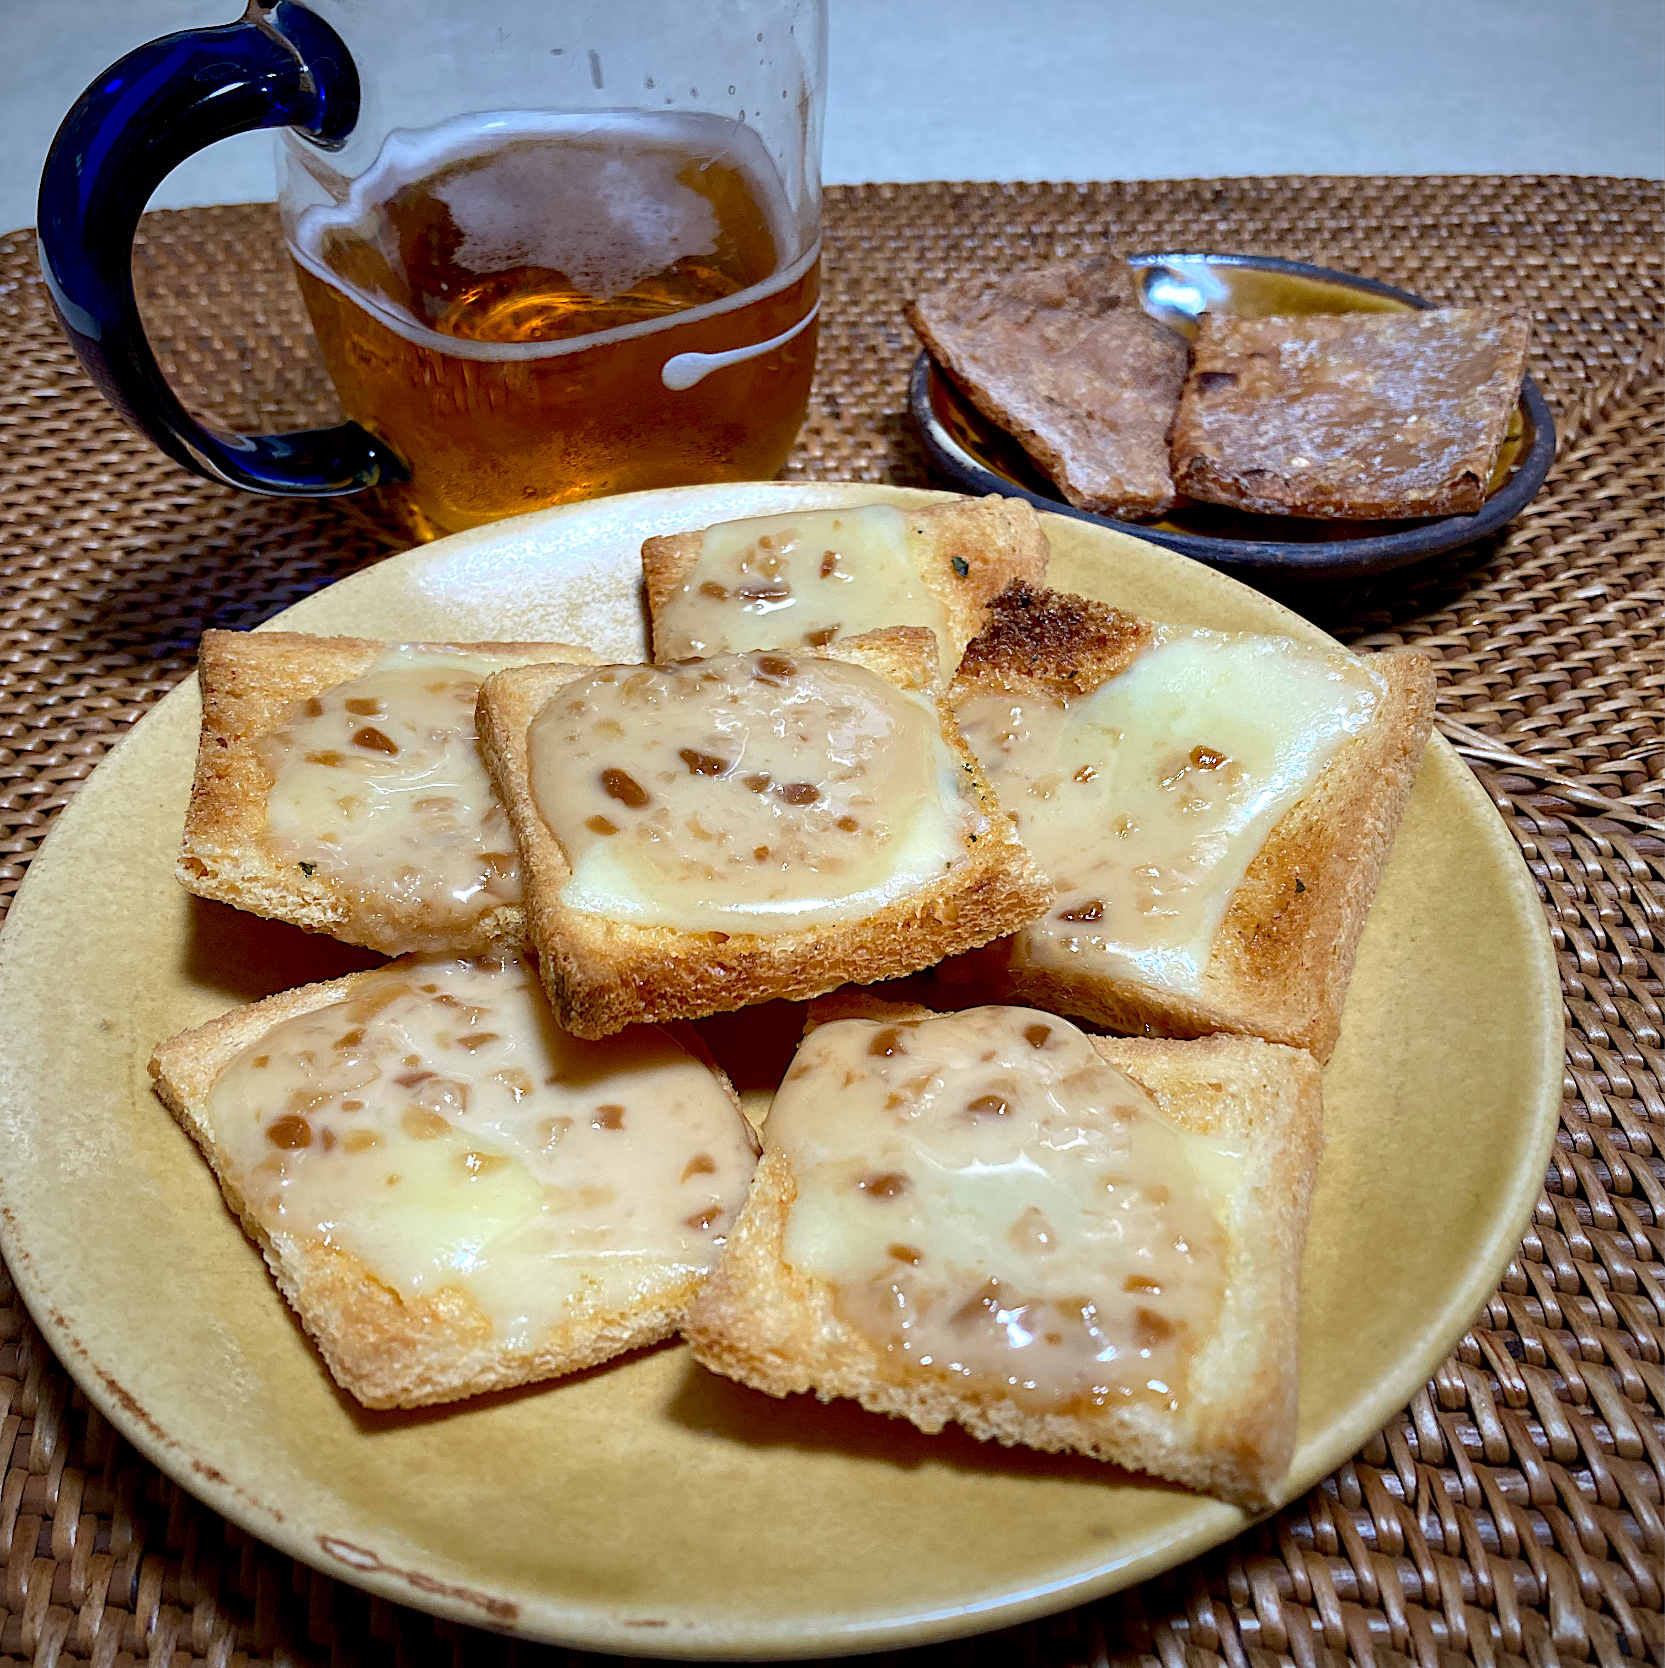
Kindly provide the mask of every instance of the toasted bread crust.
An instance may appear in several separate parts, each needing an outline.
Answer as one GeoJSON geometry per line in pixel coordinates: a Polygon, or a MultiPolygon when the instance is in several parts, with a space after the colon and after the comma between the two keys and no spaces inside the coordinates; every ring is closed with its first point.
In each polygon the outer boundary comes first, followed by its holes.
{"type": "MultiPolygon", "coordinates": [[[[525,934],[521,907],[503,904],[485,910],[464,930],[434,926],[417,907],[390,900],[374,917],[363,910],[349,892],[273,857],[265,841],[267,799],[273,783],[253,744],[283,725],[299,704],[369,671],[391,645],[379,640],[317,637],[299,633],[209,631],[203,635],[198,662],[203,711],[197,763],[176,875],[193,894],[391,955],[419,950],[477,954],[504,940],[519,942],[525,934]]],[[[595,660],[588,650],[564,644],[447,642],[412,645],[428,651],[507,655],[532,661],[555,658],[587,664],[595,660]]]]}
{"type": "MultiPolygon", "coordinates": [[[[945,976],[1125,1033],[1185,1038],[1230,1031],[1307,1049],[1324,1063],[1334,1050],[1359,937],[1415,779],[1433,719],[1435,688],[1431,662],[1411,651],[1393,651],[1370,657],[1388,685],[1381,707],[1367,729],[1345,743],[1308,795],[1280,819],[1246,873],[1221,923],[1197,998],[1111,977],[1070,976],[1047,969],[1013,966],[1005,944],[994,945],[948,970],[945,976]]],[[[979,693],[1033,690],[1061,697],[1087,694],[1125,669],[1150,639],[1150,625],[1088,599],[1013,586],[992,606],[990,625],[969,650],[949,696],[952,705],[979,693]]]]}
{"type": "Polygon", "coordinates": [[[1082,696],[1125,669],[1155,639],[1152,623],[1090,599],[1020,582],[1012,584],[989,605],[987,625],[967,650],[949,697],[952,703],[970,693],[1043,690],[1061,701],[1082,696]]]}
{"type": "MultiPolygon", "coordinates": [[[[1237,1137],[1248,1149],[1243,1183],[1228,1212],[1225,1299],[1218,1323],[1193,1358],[1189,1394],[1178,1414],[1143,1406],[1108,1408],[1085,1414],[1030,1414],[995,1393],[969,1395],[945,1375],[898,1362],[839,1317],[830,1284],[792,1269],[783,1259],[784,1234],[798,1185],[784,1153],[768,1143],[722,1261],[681,1325],[697,1359],[713,1370],[775,1396],[812,1391],[823,1401],[844,1397],[933,1433],[952,1421],[982,1440],[1083,1454],[1174,1480],[1257,1511],[1272,1503],[1293,1455],[1298,1384],[1297,1321],[1300,1267],[1322,1135],[1320,1072],[1307,1053],[1249,1038],[1219,1036],[1196,1041],[1092,1038],[1096,1052],[1147,1090],[1163,1116],[1180,1128],[1237,1137]]],[[[932,1010],[841,995],[812,1007],[809,1028],[839,1018],[926,1018],[932,1010]]]]}
{"type": "MultiPolygon", "coordinates": [[[[529,1349],[511,1350],[496,1342],[487,1315],[457,1286],[418,1299],[404,1299],[350,1253],[338,1247],[276,1235],[247,1205],[208,1118],[209,1097],[220,1074],[235,1057],[285,1020],[351,999],[367,980],[386,976],[382,968],[293,989],[223,1015],[159,1044],[148,1063],[156,1093],[204,1154],[233,1213],[261,1251],[274,1279],[339,1384],[368,1408],[417,1407],[560,1376],[669,1337],[705,1277],[683,1271],[665,1279],[624,1310],[605,1308],[597,1292],[578,1300],[563,1321],[529,1349]]],[[[698,1038],[678,1032],[678,1038],[715,1074],[738,1113],[741,1102],[698,1038]]]]}
{"type": "MultiPolygon", "coordinates": [[[[526,736],[531,721],[558,689],[583,674],[579,666],[536,666],[496,674],[482,687],[479,716],[483,755],[509,816],[523,864],[530,931],[552,1006],[561,1024],[580,1037],[599,1037],[633,1024],[728,1011],[778,998],[805,999],[849,982],[865,984],[915,971],[959,950],[985,943],[1045,910],[1052,891],[1010,829],[945,704],[938,700],[943,740],[966,770],[989,826],[968,849],[968,862],[936,884],[889,904],[864,921],[767,934],[693,932],[616,921],[568,908],[559,896],[572,871],[564,852],[540,815],[531,791],[526,736]]],[[[919,628],[897,628],[835,643],[815,656],[863,666],[901,687],[935,693],[938,684],[934,634],[919,628]]]]}
{"type": "MultiPolygon", "coordinates": [[[[1046,536],[1032,507],[1022,500],[994,495],[904,510],[910,530],[919,537],[920,577],[946,609],[951,640],[944,663],[954,666],[983,625],[988,603],[1015,579],[1038,584],[1044,579],[1050,552],[1046,536]]],[[[658,660],[659,619],[700,559],[706,529],[646,539],[640,551],[649,607],[653,658],[658,660]]]]}

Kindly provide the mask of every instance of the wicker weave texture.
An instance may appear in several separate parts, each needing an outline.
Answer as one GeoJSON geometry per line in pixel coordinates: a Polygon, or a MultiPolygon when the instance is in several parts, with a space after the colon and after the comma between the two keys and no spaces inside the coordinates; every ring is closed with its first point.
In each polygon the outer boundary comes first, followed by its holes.
{"type": "MultiPolygon", "coordinates": [[[[1223,180],[1075,186],[883,185],[830,191],[821,360],[811,411],[787,475],[930,484],[901,412],[913,342],[899,316],[905,297],[943,278],[1103,247],[1280,254],[1379,277],[1441,301],[1521,305],[1537,323],[1532,369],[1558,413],[1562,450],[1544,493],[1505,534],[1402,575],[1286,594],[1284,599],[1350,642],[1418,644],[1440,663],[1442,726],[1474,764],[1538,877],[1560,958],[1568,1017],[1566,1097],[1560,1138],[1532,1226],[1485,1312],[1406,1412],[1307,1497],[1229,1546],[1128,1594],[1005,1633],[884,1659],[913,1668],[1094,1668],[1134,1659],[1170,1668],[1323,1661],[1511,1664],[1665,1659],[1665,775],[1665,427],[1658,342],[1665,297],[1661,188],[1639,180],[1466,178],[1223,180]]],[[[128,432],[90,389],[52,321],[27,233],[0,239],[0,896],[8,898],[55,813],[125,728],[189,670],[203,628],[249,626],[391,547],[373,506],[249,498],[185,475],[128,432]]],[[[164,1480],[88,1408],[27,1320],[0,1271],[1,1664],[572,1664],[602,1660],[506,1642],[370,1599],[264,1548],[164,1480]]],[[[266,207],[184,211],[148,218],[135,266],[160,355],[189,403],[234,425],[271,429],[329,420],[335,409],[266,207]]]]}

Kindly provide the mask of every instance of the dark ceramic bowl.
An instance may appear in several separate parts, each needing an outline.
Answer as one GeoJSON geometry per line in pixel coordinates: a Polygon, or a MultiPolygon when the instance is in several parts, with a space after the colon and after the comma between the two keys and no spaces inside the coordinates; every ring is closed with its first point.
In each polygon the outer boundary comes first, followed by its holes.
{"type": "MultiPolygon", "coordinates": [[[[1391,522],[1343,522],[1260,515],[1184,500],[1166,515],[1149,523],[1124,521],[1072,507],[1012,439],[981,414],[925,352],[913,366],[909,390],[910,415],[932,466],[963,492],[1023,497],[1038,508],[1135,534],[1220,568],[1272,577],[1352,577],[1388,571],[1474,541],[1506,524],[1529,503],[1541,486],[1556,452],[1551,411],[1533,381],[1526,377],[1481,508],[1476,514],[1391,522]]],[[[1136,255],[1129,258],[1146,312],[1191,336],[1204,310],[1250,317],[1327,312],[1426,309],[1434,304],[1374,280],[1271,257],[1173,253],[1136,255]]]]}

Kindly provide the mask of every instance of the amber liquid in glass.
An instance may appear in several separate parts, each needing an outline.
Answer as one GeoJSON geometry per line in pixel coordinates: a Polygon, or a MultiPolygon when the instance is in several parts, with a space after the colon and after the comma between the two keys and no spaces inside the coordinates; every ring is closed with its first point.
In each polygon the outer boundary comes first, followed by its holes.
{"type": "Polygon", "coordinates": [[[388,443],[412,476],[399,492],[415,532],[430,537],[546,505],[654,486],[771,477],[781,465],[804,416],[815,356],[818,261],[791,219],[770,160],[752,131],[722,118],[681,114],[471,117],[422,134],[394,134],[344,203],[305,210],[289,242],[323,355],[347,414],[388,443]],[[782,336],[789,339],[676,388],[672,357],[750,348],[782,336]]]}

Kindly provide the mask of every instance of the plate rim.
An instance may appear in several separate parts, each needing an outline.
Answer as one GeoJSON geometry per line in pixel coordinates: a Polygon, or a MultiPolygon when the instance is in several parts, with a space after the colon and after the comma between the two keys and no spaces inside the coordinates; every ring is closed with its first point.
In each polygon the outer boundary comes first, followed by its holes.
{"type": "MultiPolygon", "coordinates": [[[[1274,578],[1348,579],[1390,572],[1474,542],[1499,530],[1524,510],[1543,486],[1559,445],[1552,411],[1531,375],[1524,375],[1519,400],[1533,426],[1533,439],[1508,481],[1471,516],[1445,516],[1395,532],[1354,539],[1302,542],[1219,538],[1163,530],[1089,511],[1037,492],[989,468],[959,444],[934,413],[931,388],[938,378],[953,382],[922,347],[909,372],[907,403],[911,425],[934,470],[966,491],[1022,498],[1036,508],[1153,542],[1219,569],[1274,578]]],[[[1163,251],[1129,254],[1125,262],[1136,271],[1169,263],[1207,263],[1314,278],[1402,302],[1418,310],[1433,310],[1440,304],[1377,279],[1280,257],[1233,253],[1163,251]]]]}
{"type": "MultiPolygon", "coordinates": [[[[1475,821],[1500,859],[1500,874],[1535,947],[1518,980],[1555,1019],[1539,1033],[1538,1100],[1526,1110],[1538,1137],[1523,1142],[1490,1229],[1456,1285],[1383,1377],[1313,1442],[1305,1465],[1293,1465],[1277,1505],[1253,1517],[1198,1495],[1199,1518],[1155,1543],[1097,1568],[948,1609],[914,1611],[798,1637],[655,1638],[627,1630],[615,1613],[604,1628],[586,1611],[561,1631],[537,1625],[518,1596],[487,1594],[381,1562],[357,1563],[247,1492],[159,1423],[76,1341],[72,1318],[59,1311],[41,1280],[8,1197],[7,1164],[0,1162],[0,1243],[19,1296],[54,1355],[93,1405],[144,1457],[193,1497],[279,1551],[324,1574],[401,1604],[479,1628],[580,1649],[692,1660],[779,1660],[851,1654],[948,1640],[1021,1623],[1106,1596],[1188,1561],[1281,1511],[1342,1464],[1414,1395],[1486,1303],[1533,1213],[1559,1122],[1564,1045],[1559,966],[1545,913],[1523,853],[1485,791],[1448,743],[1436,734],[1429,745],[1457,794],[1485,813],[1475,821]],[[512,1621],[501,1620],[503,1601],[521,1611],[512,1621]]],[[[152,721],[197,698],[193,672],[139,719],[100,762],[39,847],[0,930],[0,987],[10,975],[5,952],[16,920],[27,920],[49,889],[50,868],[41,866],[61,827],[93,814],[106,789],[93,781],[109,760],[127,752],[152,721]]],[[[681,495],[695,501],[713,488],[660,489],[544,510],[452,536],[387,559],[419,561],[442,546],[455,554],[608,504],[681,495]]],[[[750,483],[774,492],[797,490],[819,502],[927,502],[961,495],[856,482],[750,483]]],[[[284,629],[294,612],[335,589],[371,579],[385,561],[326,586],[257,627],[284,629]]],[[[1270,606],[1309,640],[1335,641],[1285,605],[1255,593],[1256,606],[1270,606]]],[[[1235,592],[1242,582],[1204,568],[1210,582],[1235,592]]],[[[0,1161],[9,1153],[9,1120],[0,1117],[0,1161]]]]}

